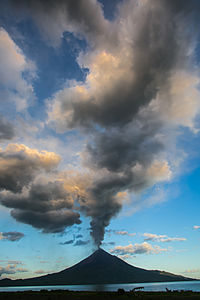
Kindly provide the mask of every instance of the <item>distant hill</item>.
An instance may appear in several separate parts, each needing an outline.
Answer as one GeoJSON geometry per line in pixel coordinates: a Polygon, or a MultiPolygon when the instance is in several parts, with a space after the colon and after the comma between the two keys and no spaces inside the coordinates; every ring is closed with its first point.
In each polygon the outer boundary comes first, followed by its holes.
{"type": "Polygon", "coordinates": [[[182,281],[193,280],[193,279],[184,277],[179,275],[176,275],[162,271],[154,270],[147,270],[135,267],[129,264],[115,256],[108,253],[101,249],[99,249],[91,255],[85,259],[73,266],[57,273],[50,274],[43,276],[21,280],[16,280],[4,279],[0,280],[0,286],[12,286],[51,285],[66,285],[89,284],[93,284],[136,283],[149,282],[182,281]]]}

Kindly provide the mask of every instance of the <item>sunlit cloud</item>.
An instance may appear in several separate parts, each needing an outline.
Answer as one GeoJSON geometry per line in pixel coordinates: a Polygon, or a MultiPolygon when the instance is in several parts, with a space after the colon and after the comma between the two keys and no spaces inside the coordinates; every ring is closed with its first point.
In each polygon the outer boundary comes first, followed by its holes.
{"type": "Polygon", "coordinates": [[[32,102],[34,98],[34,92],[32,84],[32,80],[36,75],[36,68],[33,62],[29,61],[25,56],[22,51],[15,43],[6,31],[2,28],[0,28],[0,65],[1,63],[0,79],[1,83],[4,87],[4,89],[0,91],[0,102],[9,101],[14,102],[17,110],[20,111],[26,109],[32,102]]]}
{"type": "MultiPolygon", "coordinates": [[[[130,244],[126,246],[116,246],[112,249],[110,251],[111,253],[119,255],[127,255],[146,254],[157,254],[168,251],[168,249],[159,247],[160,246],[154,246],[154,247],[150,244],[146,242],[144,242],[140,244],[135,243],[134,245],[132,244],[130,244]]],[[[130,256],[126,257],[127,258],[130,256]]]]}

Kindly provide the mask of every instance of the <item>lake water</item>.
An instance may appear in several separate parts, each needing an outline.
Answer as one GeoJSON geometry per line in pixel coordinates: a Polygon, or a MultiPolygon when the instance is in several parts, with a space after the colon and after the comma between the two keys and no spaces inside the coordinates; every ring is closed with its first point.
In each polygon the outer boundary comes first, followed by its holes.
{"type": "Polygon", "coordinates": [[[144,287],[143,291],[166,291],[166,287],[167,288],[171,290],[189,290],[196,291],[200,292],[200,281],[189,281],[185,282],[170,282],[148,283],[126,284],[116,284],[94,285],[77,285],[43,286],[30,286],[22,287],[24,286],[18,287],[0,287],[0,292],[7,291],[11,292],[18,291],[25,291],[29,290],[38,291],[43,289],[48,290],[55,290],[60,289],[64,290],[83,291],[116,291],[120,288],[122,288],[127,291],[129,291],[136,287],[144,287]]]}

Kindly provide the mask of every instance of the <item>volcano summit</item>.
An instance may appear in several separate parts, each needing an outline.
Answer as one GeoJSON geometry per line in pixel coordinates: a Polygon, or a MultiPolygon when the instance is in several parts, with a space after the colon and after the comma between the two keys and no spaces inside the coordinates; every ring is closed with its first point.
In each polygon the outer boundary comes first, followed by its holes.
{"type": "Polygon", "coordinates": [[[0,286],[16,286],[47,285],[66,285],[99,284],[108,284],[133,283],[152,282],[181,281],[192,280],[192,279],[162,271],[154,270],[147,270],[135,267],[129,264],[115,256],[108,253],[100,248],[88,257],[75,265],[57,273],[50,274],[43,276],[21,280],[17,280],[3,279],[0,282],[0,286]]]}

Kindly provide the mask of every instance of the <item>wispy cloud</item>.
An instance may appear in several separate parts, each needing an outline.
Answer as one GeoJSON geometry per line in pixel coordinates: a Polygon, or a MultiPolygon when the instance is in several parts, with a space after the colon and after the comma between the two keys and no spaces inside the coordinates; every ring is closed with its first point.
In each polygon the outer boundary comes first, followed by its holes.
{"type": "Polygon", "coordinates": [[[115,231],[115,234],[120,235],[134,236],[137,234],[135,233],[130,233],[126,231],[115,231]]]}
{"type": "Polygon", "coordinates": [[[142,235],[146,238],[143,240],[147,241],[151,241],[164,242],[169,242],[182,241],[186,241],[187,239],[183,237],[169,237],[166,235],[160,235],[149,233],[145,233],[142,235]]]}
{"type": "Polygon", "coordinates": [[[47,271],[40,269],[38,270],[37,270],[33,273],[40,275],[38,274],[43,274],[47,273],[47,271]]]}
{"type": "Polygon", "coordinates": [[[103,241],[102,246],[114,246],[115,244],[115,242],[104,242],[103,241]]]}
{"type": "Polygon", "coordinates": [[[13,232],[0,232],[0,240],[4,240],[11,241],[13,242],[18,241],[24,237],[24,234],[20,232],[15,231],[13,232]]]}
{"type": "Polygon", "coordinates": [[[60,242],[59,244],[62,245],[67,245],[75,243],[74,242],[74,240],[68,240],[64,242],[60,242]]]}
{"type": "Polygon", "coordinates": [[[200,225],[194,225],[193,228],[196,229],[200,229],[200,225]]]}
{"type": "Polygon", "coordinates": [[[76,243],[75,241],[74,246],[81,246],[89,244],[91,242],[88,240],[76,240],[76,243]]]}
{"type": "Polygon", "coordinates": [[[200,273],[200,269],[188,269],[184,271],[181,273],[187,274],[200,273]]]}
{"type": "Polygon", "coordinates": [[[137,234],[135,233],[129,233],[128,231],[122,230],[107,229],[106,232],[109,234],[113,233],[113,234],[125,236],[134,236],[137,234]]]}

